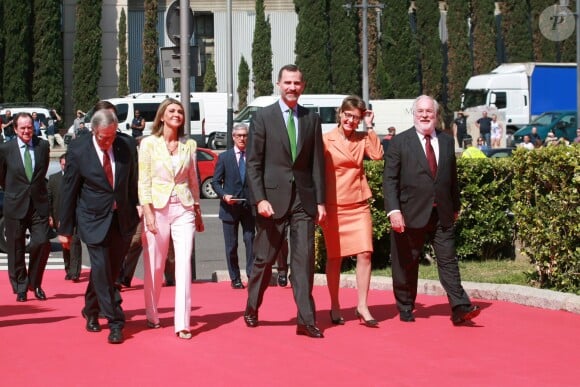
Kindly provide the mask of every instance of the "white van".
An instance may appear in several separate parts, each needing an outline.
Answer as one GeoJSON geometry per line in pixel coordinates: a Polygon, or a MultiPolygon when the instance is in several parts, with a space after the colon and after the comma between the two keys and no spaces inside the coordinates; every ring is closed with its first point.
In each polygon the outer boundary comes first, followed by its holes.
{"type": "MultiPolygon", "coordinates": [[[[336,114],[342,102],[348,95],[330,94],[303,94],[299,99],[299,104],[318,113],[321,118],[323,132],[328,132],[337,126],[336,114]]],[[[255,99],[248,105],[234,118],[234,122],[240,122],[249,123],[257,111],[264,107],[273,104],[281,97],[274,95],[272,96],[262,96],[255,99]]]]}
{"type": "MultiPolygon", "coordinates": [[[[46,107],[42,107],[38,105],[32,105],[26,106],[19,104],[13,104],[7,105],[0,106],[0,117],[3,121],[5,116],[6,111],[10,111],[13,117],[14,116],[19,113],[25,112],[31,114],[35,112],[42,123],[46,126],[48,123],[48,119],[50,115],[50,111],[46,107]]],[[[41,138],[47,140],[46,136],[45,131],[41,131],[41,138]]]]}
{"type": "MultiPolygon", "coordinates": [[[[149,135],[151,132],[151,128],[160,103],[169,97],[180,101],[180,93],[134,93],[122,98],[117,98],[105,99],[116,107],[119,124],[119,128],[125,133],[131,136],[132,132],[131,128],[131,123],[134,117],[135,110],[139,110],[140,115],[147,121],[142,135],[149,135]]],[[[203,102],[192,97],[190,100],[190,129],[191,137],[195,139],[200,146],[205,146],[205,114],[203,102]]],[[[93,113],[92,109],[87,112],[84,119],[86,128],[90,129],[90,123],[93,113]]],[[[74,137],[74,125],[68,129],[67,136],[67,141],[74,137]]]]}

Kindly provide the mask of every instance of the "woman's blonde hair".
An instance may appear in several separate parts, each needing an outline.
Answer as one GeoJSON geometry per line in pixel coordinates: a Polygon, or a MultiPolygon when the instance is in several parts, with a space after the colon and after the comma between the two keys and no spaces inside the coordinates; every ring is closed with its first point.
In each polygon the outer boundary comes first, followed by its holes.
{"type": "MultiPolygon", "coordinates": [[[[172,98],[168,98],[161,102],[159,106],[155,117],[152,125],[151,134],[157,136],[161,136],[163,132],[163,128],[164,124],[162,120],[163,120],[163,116],[166,110],[169,105],[174,104],[179,105],[183,112],[184,108],[181,102],[172,98]]],[[[182,124],[178,129],[177,137],[181,137],[184,136],[184,125],[182,124]]],[[[184,115],[184,123],[186,118],[184,115]]]]}

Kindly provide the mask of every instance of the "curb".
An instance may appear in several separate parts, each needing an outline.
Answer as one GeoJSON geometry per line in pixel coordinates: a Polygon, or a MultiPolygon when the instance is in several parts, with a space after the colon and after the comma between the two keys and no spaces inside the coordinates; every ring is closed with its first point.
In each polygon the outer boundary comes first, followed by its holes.
{"type": "MultiPolygon", "coordinates": [[[[556,310],[561,310],[573,313],[580,314],[580,296],[575,294],[558,292],[550,290],[540,289],[525,286],[470,282],[466,281],[461,283],[469,296],[476,299],[505,301],[513,303],[545,309],[556,310]]],[[[438,296],[446,296],[445,292],[439,281],[418,279],[418,294],[438,296]]],[[[392,277],[371,277],[370,289],[392,291],[392,277]]],[[[341,274],[340,287],[347,288],[356,288],[355,274],[341,274]]],[[[212,272],[212,282],[218,282],[231,281],[227,270],[212,272]]],[[[314,286],[326,286],[326,278],[324,274],[314,274],[314,286]]],[[[276,285],[276,274],[274,271],[269,285],[276,285]]],[[[243,281],[247,281],[246,273],[242,271],[241,275],[243,281]]]]}

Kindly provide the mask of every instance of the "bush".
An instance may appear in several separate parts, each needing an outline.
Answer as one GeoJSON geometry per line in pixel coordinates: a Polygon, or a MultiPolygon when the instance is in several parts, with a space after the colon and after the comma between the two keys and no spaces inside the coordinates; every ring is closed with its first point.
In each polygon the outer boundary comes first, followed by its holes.
{"type": "Polygon", "coordinates": [[[514,177],[514,210],[519,238],[522,242],[522,252],[529,257],[536,269],[530,276],[531,282],[541,287],[580,293],[580,287],[580,146],[576,145],[571,147],[562,146],[545,148],[531,152],[516,152],[513,159],[514,177]]]}

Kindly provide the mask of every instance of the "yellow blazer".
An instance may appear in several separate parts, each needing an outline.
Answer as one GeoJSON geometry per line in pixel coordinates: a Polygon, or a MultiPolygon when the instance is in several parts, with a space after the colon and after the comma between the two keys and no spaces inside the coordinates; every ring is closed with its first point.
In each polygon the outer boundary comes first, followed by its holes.
{"type": "Polygon", "coordinates": [[[179,139],[178,150],[179,161],[175,172],[172,165],[171,155],[167,149],[164,138],[160,136],[151,135],[142,140],[139,149],[139,167],[138,192],[141,205],[152,204],[154,208],[159,209],[165,207],[172,193],[175,192],[182,204],[187,207],[192,206],[200,201],[196,164],[196,141],[184,137],[179,139]]]}
{"type": "Polygon", "coordinates": [[[338,127],[323,135],[325,163],[326,203],[332,205],[344,205],[362,202],[370,198],[372,194],[366,178],[363,162],[364,156],[374,160],[383,159],[383,149],[380,141],[373,129],[366,132],[354,132],[350,145],[339,132],[338,127]]]}

